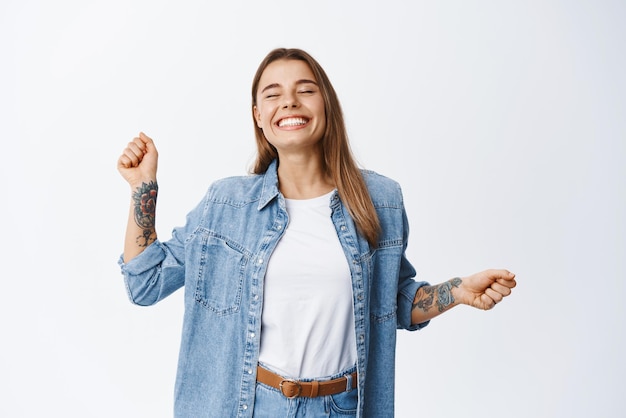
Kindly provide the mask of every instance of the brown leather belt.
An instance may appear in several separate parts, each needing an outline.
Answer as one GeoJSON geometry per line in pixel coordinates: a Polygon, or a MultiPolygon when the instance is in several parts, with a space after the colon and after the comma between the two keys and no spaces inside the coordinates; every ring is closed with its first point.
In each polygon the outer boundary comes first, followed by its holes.
{"type": "Polygon", "coordinates": [[[357,372],[351,373],[351,384],[348,388],[348,379],[345,375],[337,379],[322,381],[299,381],[285,378],[270,371],[258,365],[257,370],[257,381],[281,391],[284,396],[288,398],[328,396],[351,390],[357,386],[357,372]]]}

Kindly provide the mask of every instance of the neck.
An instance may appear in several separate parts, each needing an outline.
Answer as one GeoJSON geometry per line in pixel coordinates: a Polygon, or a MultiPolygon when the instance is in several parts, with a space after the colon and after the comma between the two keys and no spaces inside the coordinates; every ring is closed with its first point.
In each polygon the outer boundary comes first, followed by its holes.
{"type": "Polygon", "coordinates": [[[314,157],[308,154],[308,156],[298,157],[291,156],[287,157],[283,156],[279,157],[278,177],[280,190],[285,198],[294,199],[308,199],[321,196],[333,190],[335,186],[327,174],[323,167],[321,156],[314,157]]]}

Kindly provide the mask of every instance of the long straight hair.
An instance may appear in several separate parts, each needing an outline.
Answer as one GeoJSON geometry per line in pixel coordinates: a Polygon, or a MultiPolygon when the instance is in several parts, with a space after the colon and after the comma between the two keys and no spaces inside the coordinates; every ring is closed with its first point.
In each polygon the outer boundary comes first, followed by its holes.
{"type": "Polygon", "coordinates": [[[257,147],[257,156],[252,171],[256,174],[261,174],[265,172],[272,161],[278,158],[277,150],[266,139],[261,128],[257,125],[254,114],[254,109],[257,104],[257,95],[260,79],[265,68],[271,63],[278,60],[298,60],[306,62],[312,71],[319,86],[325,105],[326,128],[321,143],[323,155],[324,168],[329,176],[334,182],[339,195],[354,221],[358,230],[372,247],[376,248],[380,231],[379,220],[364,180],[352,154],[350,147],[342,110],[336,93],[328,77],[323,69],[315,59],[303,50],[295,49],[278,48],[270,52],[260,64],[254,77],[252,85],[252,115],[257,147]]]}

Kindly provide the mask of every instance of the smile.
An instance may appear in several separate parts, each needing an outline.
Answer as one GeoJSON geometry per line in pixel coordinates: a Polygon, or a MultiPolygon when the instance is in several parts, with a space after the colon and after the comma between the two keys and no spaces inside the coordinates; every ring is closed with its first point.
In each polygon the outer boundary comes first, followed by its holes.
{"type": "Polygon", "coordinates": [[[293,127],[306,125],[309,121],[309,119],[308,118],[300,117],[290,117],[279,120],[277,124],[280,127],[293,127]]]}

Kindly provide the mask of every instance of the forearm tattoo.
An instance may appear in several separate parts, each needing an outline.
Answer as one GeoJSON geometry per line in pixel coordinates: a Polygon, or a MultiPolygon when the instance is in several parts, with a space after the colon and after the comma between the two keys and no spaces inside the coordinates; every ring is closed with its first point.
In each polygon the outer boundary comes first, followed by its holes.
{"type": "Polygon", "coordinates": [[[463,280],[457,277],[448,281],[435,286],[426,286],[422,288],[422,295],[418,300],[413,303],[413,309],[419,308],[424,312],[428,312],[433,306],[436,297],[437,308],[439,312],[442,312],[455,301],[451,291],[453,287],[458,288],[463,280]]]}
{"type": "Polygon", "coordinates": [[[134,191],[132,197],[134,205],[134,216],[136,224],[143,229],[142,235],[138,236],[136,241],[139,246],[146,247],[156,239],[155,224],[155,218],[156,204],[158,192],[158,187],[157,182],[151,181],[148,183],[144,183],[134,191]]]}

